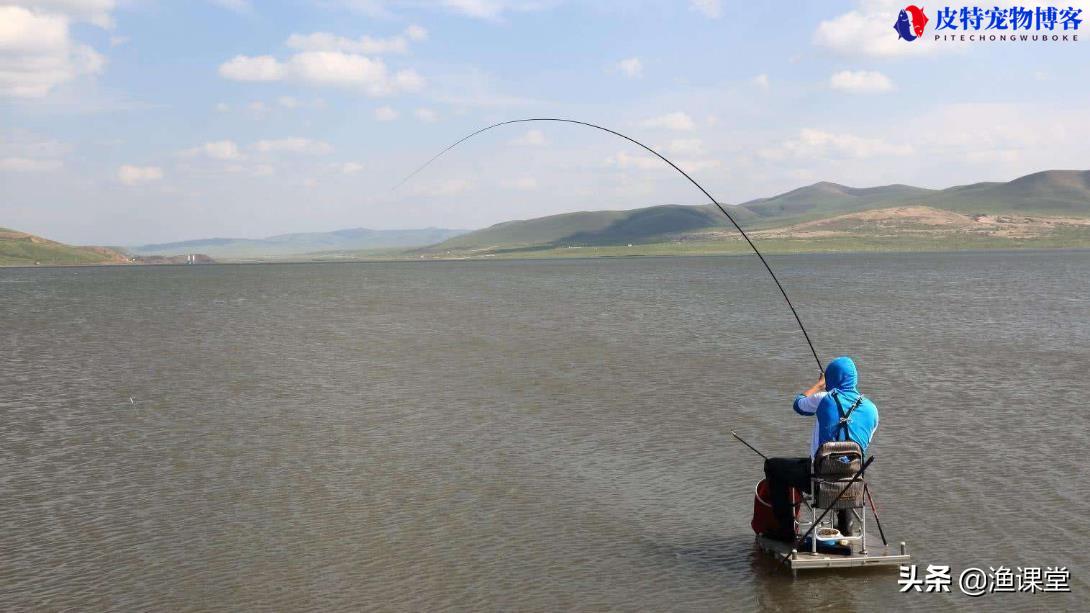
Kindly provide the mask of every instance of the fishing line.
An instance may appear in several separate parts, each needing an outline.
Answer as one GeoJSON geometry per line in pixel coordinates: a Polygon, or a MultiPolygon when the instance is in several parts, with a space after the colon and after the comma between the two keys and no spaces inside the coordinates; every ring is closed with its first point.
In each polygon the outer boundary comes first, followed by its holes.
{"type": "Polygon", "coordinates": [[[396,190],[425,169],[447,152],[473,137],[495,128],[512,124],[538,122],[549,122],[573,124],[596,129],[624,139],[642,148],[667,164],[682,175],[708,198],[729,220],[755,253],[775,283],[800,328],[818,366],[820,371],[824,374],[824,368],[806,329],[799,315],[782,284],[768,262],[751,239],[729,212],[702,186],[688,174],[667,158],[650,147],[628,136],[614,130],[591,123],[572,119],[554,118],[526,118],[499,122],[480,129],[458,140],[438,153],[399,182],[392,190],[396,190]]]}

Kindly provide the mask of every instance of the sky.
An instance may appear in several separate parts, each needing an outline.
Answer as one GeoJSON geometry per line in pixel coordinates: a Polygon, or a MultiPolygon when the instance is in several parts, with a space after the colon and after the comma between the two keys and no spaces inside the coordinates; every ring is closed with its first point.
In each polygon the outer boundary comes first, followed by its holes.
{"type": "MultiPolygon", "coordinates": [[[[721,0],[273,0],[0,0],[0,225],[74,244],[130,245],[212,237],[247,237],[348,228],[469,228],[575,210],[624,209],[668,203],[701,204],[703,196],[684,179],[628,142],[583,127],[525,123],[494,130],[464,144],[396,190],[399,180],[454,140],[490,123],[523,117],[554,116],[599,123],[637,138],[676,161],[722,202],[739,203],[825,180],[858,187],[900,183],[936,188],[988,180],[1008,180],[1043,169],[1090,169],[1090,22],[1076,42],[1020,43],[933,41],[934,21],[917,41],[899,40],[893,26],[904,0],[752,3],[721,0]]],[[[1080,9],[1090,18],[1090,0],[1056,3],[1080,9]]]]}

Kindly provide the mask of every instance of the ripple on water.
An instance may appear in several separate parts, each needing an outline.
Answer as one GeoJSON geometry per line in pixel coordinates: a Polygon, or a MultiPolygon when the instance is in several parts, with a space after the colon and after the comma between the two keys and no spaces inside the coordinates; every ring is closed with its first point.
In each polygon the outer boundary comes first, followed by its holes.
{"type": "MultiPolygon", "coordinates": [[[[814,377],[807,348],[758,263],[751,258],[645,258],[583,261],[139,268],[0,270],[4,307],[0,312],[0,517],[3,527],[0,609],[633,610],[870,610],[894,597],[903,609],[969,608],[970,600],[953,596],[897,596],[895,573],[874,571],[802,577],[796,581],[754,550],[748,527],[752,488],[761,471],[755,455],[727,437],[734,428],[769,454],[805,454],[810,424],[789,412],[788,399],[814,377]]],[[[1084,463],[1090,322],[1090,253],[887,255],[773,258],[822,353],[858,355],[865,390],[882,408],[872,481],[888,533],[909,543],[921,564],[1069,566],[1075,594],[970,601],[976,607],[1076,609],[1088,586],[1082,495],[1090,487],[1084,463]]]]}

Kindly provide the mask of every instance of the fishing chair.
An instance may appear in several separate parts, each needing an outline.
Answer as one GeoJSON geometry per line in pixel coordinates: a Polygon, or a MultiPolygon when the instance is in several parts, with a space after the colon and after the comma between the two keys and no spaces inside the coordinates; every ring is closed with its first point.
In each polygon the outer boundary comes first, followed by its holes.
{"type": "Polygon", "coordinates": [[[822,445],[814,456],[811,483],[811,493],[803,499],[810,511],[810,522],[803,525],[814,527],[811,533],[811,553],[817,553],[818,542],[859,541],[862,554],[866,552],[865,481],[861,478],[852,483],[852,478],[863,466],[863,454],[859,445],[851,441],[830,441],[822,445]],[[843,529],[850,516],[860,521],[860,531],[858,536],[845,535],[832,527],[831,513],[825,515],[828,519],[818,526],[813,525],[818,521],[819,513],[824,510],[837,511],[840,518],[839,527],[843,529]]]}

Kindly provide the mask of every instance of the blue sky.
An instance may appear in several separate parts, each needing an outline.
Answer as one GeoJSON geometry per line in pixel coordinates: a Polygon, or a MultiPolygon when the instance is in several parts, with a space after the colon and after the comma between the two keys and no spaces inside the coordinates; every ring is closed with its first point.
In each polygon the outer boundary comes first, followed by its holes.
{"type": "MultiPolygon", "coordinates": [[[[239,0],[0,0],[0,225],[80,244],[133,244],[214,236],[258,236],[343,228],[480,227],[501,221],[575,210],[632,208],[663,203],[701,203],[699,192],[631,145],[601,134],[564,126],[520,126],[494,131],[452,153],[396,192],[391,189],[403,175],[457,138],[491,122],[527,116],[559,116],[598,122],[640,139],[678,161],[722,201],[737,203],[826,179],[858,187],[901,182],[930,187],[1012,178],[1046,168],[1090,168],[1090,96],[1087,33],[1075,43],[934,42],[932,32],[908,44],[891,29],[902,2],[809,2],[481,0],[290,0],[267,2],[239,0]]],[[[1090,1],[1061,2],[1084,10],[1090,16],[1090,1]]]]}

